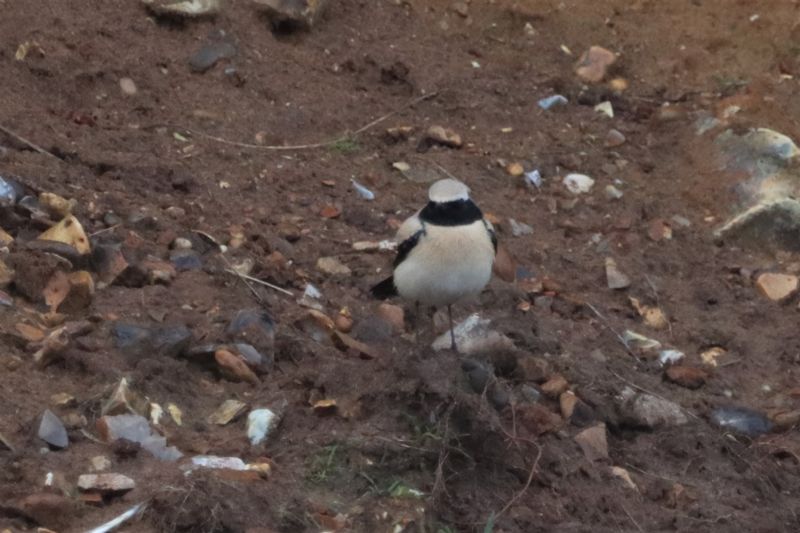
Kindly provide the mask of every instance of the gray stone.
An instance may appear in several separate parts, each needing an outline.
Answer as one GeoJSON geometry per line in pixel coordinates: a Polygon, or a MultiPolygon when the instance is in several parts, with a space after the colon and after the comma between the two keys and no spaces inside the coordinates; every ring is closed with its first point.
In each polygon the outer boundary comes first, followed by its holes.
{"type": "Polygon", "coordinates": [[[41,418],[37,434],[39,438],[55,448],[66,448],[70,444],[65,426],[58,417],[49,410],[45,410],[41,418]]]}
{"type": "Polygon", "coordinates": [[[623,395],[628,397],[621,406],[621,413],[624,421],[633,426],[651,429],[678,426],[688,423],[688,419],[679,405],[668,400],[644,393],[636,393],[632,392],[623,395]]]}

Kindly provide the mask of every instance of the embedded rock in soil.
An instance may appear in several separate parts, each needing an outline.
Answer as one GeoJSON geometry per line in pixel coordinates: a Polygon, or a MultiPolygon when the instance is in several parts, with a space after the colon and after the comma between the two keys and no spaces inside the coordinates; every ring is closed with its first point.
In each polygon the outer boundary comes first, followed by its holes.
{"type": "Polygon", "coordinates": [[[581,448],[587,460],[592,462],[608,458],[608,445],[607,441],[606,428],[605,424],[598,424],[598,425],[585,429],[576,435],[574,438],[581,448]]]}
{"type": "Polygon", "coordinates": [[[602,81],[606,74],[608,69],[617,59],[614,53],[600,46],[591,46],[580,58],[576,66],[575,71],[579,78],[587,82],[596,83],[602,81]]]}
{"type": "Polygon", "coordinates": [[[247,408],[247,404],[238,400],[230,399],[223,402],[221,406],[208,417],[207,421],[211,424],[223,426],[233,421],[241,415],[242,415],[247,408]]]}
{"type": "Polygon", "coordinates": [[[609,257],[605,259],[605,268],[608,288],[614,290],[619,290],[627,288],[631,285],[630,278],[619,269],[616,262],[613,258],[609,257]]]}
{"type": "Polygon", "coordinates": [[[327,0],[253,0],[257,7],[263,11],[271,20],[276,27],[283,28],[293,28],[310,29],[321,17],[328,2],[327,0]]]}
{"type": "Polygon", "coordinates": [[[193,339],[192,332],[184,325],[165,326],[153,328],[135,325],[121,322],[117,322],[112,327],[111,331],[115,346],[126,354],[139,357],[153,354],[171,357],[177,357],[186,352],[193,339]]]}
{"type": "Polygon", "coordinates": [[[702,368],[678,365],[667,367],[665,375],[669,381],[684,387],[691,389],[697,389],[704,385],[710,375],[702,368]]]}
{"type": "Polygon", "coordinates": [[[237,50],[232,37],[223,30],[216,30],[211,32],[197,52],[193,54],[189,60],[189,66],[193,72],[201,73],[205,72],[215,65],[219,60],[232,58],[236,55],[237,50]]]}
{"type": "Polygon", "coordinates": [[[126,492],[134,489],[136,485],[134,480],[121,474],[113,473],[105,473],[101,474],[84,474],[79,476],[77,483],[78,488],[83,491],[94,491],[106,494],[126,492]]]}
{"type": "Polygon", "coordinates": [[[800,282],[797,276],[789,274],[771,273],[761,273],[756,280],[756,286],[762,294],[771,300],[778,302],[785,301],[797,293],[800,282]]]}
{"type": "Polygon", "coordinates": [[[127,415],[104,416],[97,420],[97,430],[100,438],[106,442],[111,443],[118,441],[127,441],[138,444],[157,458],[166,461],[175,461],[184,455],[173,446],[169,448],[166,443],[166,438],[153,432],[146,418],[138,415],[127,415]]]}
{"type": "Polygon", "coordinates": [[[739,407],[722,407],[715,410],[711,413],[711,421],[722,429],[731,431],[752,437],[756,437],[762,434],[770,432],[773,426],[772,422],[762,413],[749,408],[739,407]]]}
{"type": "Polygon", "coordinates": [[[185,17],[189,18],[215,15],[221,10],[222,0],[140,0],[147,8],[157,15],[176,17],[185,17]]]}
{"type": "Polygon", "coordinates": [[[246,309],[236,313],[225,330],[226,337],[231,341],[244,343],[252,346],[268,358],[273,357],[276,324],[268,312],[261,309],[246,309]]]}
{"type": "Polygon", "coordinates": [[[619,407],[623,422],[633,426],[649,429],[657,429],[663,427],[669,427],[681,425],[688,423],[688,418],[683,412],[680,406],[673,402],[645,393],[636,393],[627,389],[622,396],[626,398],[619,407]]]}
{"type": "MultiPolygon", "coordinates": [[[[487,319],[481,319],[478,314],[474,314],[454,327],[454,331],[458,352],[464,355],[474,355],[482,353],[490,353],[496,350],[505,350],[513,348],[513,341],[505,335],[489,328],[491,321],[487,319]]],[[[432,345],[435,351],[451,348],[451,335],[449,330],[437,338],[432,345]]]]}

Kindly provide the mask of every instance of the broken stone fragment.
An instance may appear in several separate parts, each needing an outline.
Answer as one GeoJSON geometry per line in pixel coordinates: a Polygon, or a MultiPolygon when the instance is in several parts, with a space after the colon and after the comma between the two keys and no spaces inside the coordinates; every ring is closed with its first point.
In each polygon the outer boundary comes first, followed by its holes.
{"type": "Polygon", "coordinates": [[[69,443],[67,432],[65,426],[58,417],[49,410],[45,410],[42,415],[37,433],[37,436],[46,443],[53,447],[62,449],[67,447],[69,443]]]}
{"type": "Polygon", "coordinates": [[[575,440],[579,445],[588,461],[593,462],[608,458],[608,447],[606,431],[606,426],[602,423],[586,429],[582,431],[575,436],[575,440]]]}
{"type": "Polygon", "coordinates": [[[101,409],[101,415],[135,414],[142,415],[148,413],[148,403],[146,399],[133,391],[132,391],[126,378],[122,378],[110,396],[101,409]]]}
{"type": "Polygon", "coordinates": [[[208,417],[208,423],[221,426],[226,425],[241,416],[247,408],[247,404],[237,400],[230,399],[223,402],[217,410],[208,417]]]}
{"type": "Polygon", "coordinates": [[[616,262],[613,258],[609,257],[605,259],[605,269],[608,289],[619,290],[628,288],[631,284],[631,279],[619,269],[616,262]]]}
{"type": "Polygon", "coordinates": [[[37,240],[46,240],[59,242],[67,244],[73,247],[81,254],[88,254],[91,250],[89,240],[80,222],[73,215],[69,215],[39,236],[37,240]]]}
{"type": "Polygon", "coordinates": [[[139,415],[126,415],[104,416],[97,420],[97,430],[101,439],[109,443],[123,439],[138,444],[158,459],[166,461],[175,461],[184,455],[174,447],[167,447],[166,438],[152,431],[147,419],[139,415]]]}

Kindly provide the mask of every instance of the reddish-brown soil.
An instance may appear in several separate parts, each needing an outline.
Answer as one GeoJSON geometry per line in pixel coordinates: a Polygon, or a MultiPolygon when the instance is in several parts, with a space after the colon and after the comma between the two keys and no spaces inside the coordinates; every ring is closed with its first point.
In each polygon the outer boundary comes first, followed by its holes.
{"type": "MultiPolygon", "coordinates": [[[[77,199],[76,217],[95,238],[132,242],[164,258],[172,239],[199,229],[227,243],[232,225],[244,228],[245,245],[226,254],[232,260],[255,259],[253,275],[286,288],[294,297],[258,286],[258,295],[278,323],[274,369],[256,385],[229,382],[204,365],[166,356],[127,357],[114,348],[109,327],[118,319],[140,324],[185,324],[198,344],[223,341],[222,329],[236,311],[259,305],[249,290],[210,255],[203,270],[179,273],[171,284],[98,289],[90,307],[66,319],[90,318],[94,329],[43,370],[12,330],[21,321],[40,325],[45,306],[10,286],[14,307],[0,307],[0,431],[16,450],[0,449],[0,530],[83,532],[143,501],[148,510],[120,531],[276,531],[437,532],[630,531],[797,531],[800,527],[800,437],[793,427],[752,439],[726,433],[710,423],[708,414],[719,405],[740,405],[767,412],[799,409],[797,300],[777,304],[760,295],[742,272],[797,267],[795,254],[766,255],[715,244],[710,232],[731,213],[737,177],[720,171],[707,138],[695,136],[693,124],[699,110],[715,114],[732,102],[742,108],[732,120],[733,127],[768,127],[800,139],[797,78],[800,71],[797,3],[720,0],[473,0],[463,18],[448,0],[336,0],[311,32],[275,33],[245,0],[230,0],[219,17],[183,23],[156,21],[135,1],[0,1],[0,124],[57,156],[47,156],[0,132],[0,175],[18,177],[31,188],[77,199]],[[377,307],[367,291],[391,260],[389,254],[352,252],[351,242],[392,238],[391,221],[410,215],[424,200],[428,185],[408,181],[391,166],[398,161],[453,174],[468,183],[479,206],[499,219],[500,242],[554,294],[552,306],[520,306],[530,299],[521,286],[494,279],[479,301],[455,307],[459,319],[478,310],[515,341],[517,352],[493,354],[494,373],[515,400],[498,412],[484,395],[471,392],[457,354],[427,349],[429,333],[397,335],[373,344],[380,353],[372,359],[313,340],[296,325],[306,312],[296,301],[308,281],[321,289],[329,317],[348,307],[356,324],[371,320],[377,307]],[[122,376],[152,402],[181,407],[183,426],[165,420],[161,431],[183,452],[268,459],[274,468],[268,480],[183,473],[176,465],[93,441],[100,403],[122,376]],[[608,428],[609,458],[590,462],[573,438],[581,429],[570,423],[546,425],[559,402],[544,398],[535,409],[519,395],[524,357],[548,362],[548,373],[560,373],[608,428]],[[706,383],[693,391],[664,380],[656,362],[627,353],[614,332],[637,330],[687,353],[687,363],[699,367],[702,350],[721,345],[728,354],[706,383]],[[627,426],[615,407],[624,388],[638,387],[678,403],[689,415],[689,424],[646,431],[627,426]],[[261,408],[288,402],[283,420],[265,446],[250,447],[242,419],[220,428],[205,418],[230,397],[261,408]],[[113,470],[136,479],[135,490],[102,506],[79,503],[74,483],[98,454],[110,458],[113,470]],[[573,70],[578,55],[594,44],[621,54],[611,74],[628,80],[629,89],[614,95],[602,83],[585,89],[573,70]],[[86,429],[71,429],[68,449],[44,453],[35,433],[39,415],[46,409],[85,416],[86,429]],[[214,30],[232,35],[239,53],[202,74],[189,71],[188,59],[214,30]],[[416,150],[423,131],[438,123],[462,135],[465,147],[416,150]],[[349,140],[318,148],[279,150],[230,144],[307,145],[335,139],[395,110],[396,114],[349,140]],[[631,295],[666,312],[669,329],[648,329],[627,300],[631,295]],[[573,170],[597,179],[593,191],[574,202],[558,178],[573,170]],[[545,183],[539,191],[506,174],[498,158],[541,170],[545,183]],[[685,216],[692,226],[674,228],[674,238],[656,243],[647,234],[652,222],[685,216]],[[633,282],[624,292],[607,289],[603,261],[610,255],[633,282]],[[50,493],[63,496],[51,511],[20,512],[22,498],[50,493]],[[315,268],[321,256],[335,256],[353,271],[333,278],[315,268]],[[569,97],[568,106],[544,112],[535,102],[556,92],[569,97]],[[414,126],[412,139],[390,143],[384,131],[393,126],[414,126]],[[52,408],[50,396],[63,391],[77,398],[74,408],[52,408]],[[604,139],[612,126],[627,136],[624,145],[606,149],[604,139]],[[352,188],[351,177],[375,191],[375,202],[364,201],[352,188]],[[513,238],[508,218],[532,225],[533,234],[513,238]],[[611,99],[617,116],[610,120],[592,109],[602,100],[611,99]],[[607,200],[604,188],[621,179],[622,199],[607,200]],[[311,408],[318,399],[336,399],[336,413],[311,408]],[[130,97],[120,90],[119,78],[131,78],[139,91],[130,97]],[[612,465],[627,470],[636,489],[609,473],[612,465]],[[125,222],[108,230],[103,215],[111,210],[125,222]],[[319,216],[326,204],[342,209],[338,219],[319,216]],[[403,497],[399,486],[420,490],[421,498],[403,497]],[[32,44],[22,61],[14,53],[25,42],[32,44]],[[55,475],[55,488],[43,487],[48,471],[55,475]]],[[[53,268],[18,250],[42,228],[32,223],[12,227],[16,269],[53,268]]]]}

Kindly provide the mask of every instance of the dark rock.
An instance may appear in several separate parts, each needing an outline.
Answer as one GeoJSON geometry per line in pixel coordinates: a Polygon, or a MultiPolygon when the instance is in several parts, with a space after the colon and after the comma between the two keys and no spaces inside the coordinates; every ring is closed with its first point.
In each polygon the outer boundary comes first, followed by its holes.
{"type": "Polygon", "coordinates": [[[393,328],[392,324],[378,315],[372,315],[361,321],[356,324],[352,331],[352,336],[360,341],[368,343],[377,343],[385,341],[392,337],[393,328]]]}
{"type": "Polygon", "coordinates": [[[170,253],[170,260],[178,272],[196,270],[201,270],[203,267],[203,263],[201,258],[198,253],[192,250],[184,249],[180,249],[174,250],[170,253]]]}
{"type": "Polygon", "coordinates": [[[740,407],[721,407],[713,411],[711,415],[711,421],[716,425],[725,430],[728,430],[748,436],[755,437],[771,431],[773,426],[772,422],[762,413],[748,408],[740,407]]]}
{"type": "Polygon", "coordinates": [[[250,344],[263,354],[274,354],[275,322],[267,312],[261,309],[250,309],[238,311],[225,330],[228,340],[250,344]]]}
{"type": "Polygon", "coordinates": [[[466,374],[471,388],[477,393],[483,393],[487,387],[493,374],[491,368],[481,362],[471,359],[465,359],[461,365],[462,369],[466,374]]]}
{"type": "Polygon", "coordinates": [[[220,60],[234,57],[237,53],[237,49],[231,36],[227,34],[224,30],[214,30],[207,38],[200,48],[189,60],[189,66],[193,72],[201,73],[205,72],[214,66],[220,60]]]}
{"type": "Polygon", "coordinates": [[[154,328],[144,327],[126,323],[116,322],[112,328],[112,335],[114,339],[115,346],[130,355],[140,356],[156,354],[161,356],[176,357],[184,354],[191,344],[193,337],[192,332],[184,325],[165,326],[154,328]]]}
{"type": "Polygon", "coordinates": [[[67,498],[58,494],[48,493],[43,492],[29,495],[22,499],[17,504],[12,506],[12,509],[16,510],[22,515],[33,521],[37,524],[44,527],[61,529],[71,516],[74,515],[76,509],[71,501],[67,498]]]}
{"type": "Polygon", "coordinates": [[[261,374],[269,372],[272,368],[274,364],[274,353],[270,353],[269,356],[265,356],[254,347],[252,345],[244,343],[237,343],[233,345],[234,351],[240,355],[247,365],[254,369],[257,373],[261,374]]]}
{"type": "Polygon", "coordinates": [[[37,434],[37,436],[51,446],[62,449],[67,447],[69,443],[68,435],[64,425],[58,417],[49,410],[45,410],[41,418],[37,434]]]}

